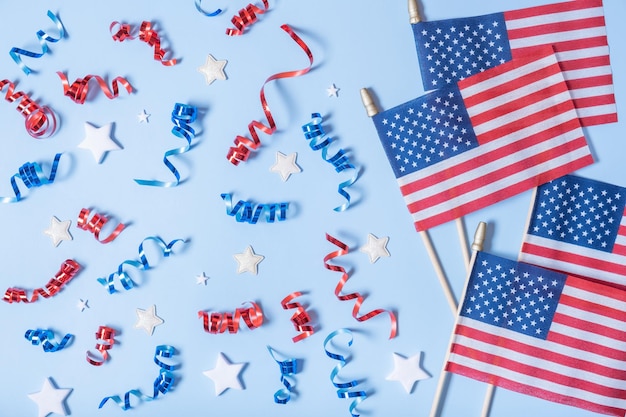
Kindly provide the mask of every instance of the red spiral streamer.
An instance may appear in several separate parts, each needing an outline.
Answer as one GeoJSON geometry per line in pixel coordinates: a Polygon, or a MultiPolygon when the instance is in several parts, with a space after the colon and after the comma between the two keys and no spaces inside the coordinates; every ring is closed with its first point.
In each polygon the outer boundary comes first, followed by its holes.
{"type": "Polygon", "coordinates": [[[357,321],[362,322],[370,319],[378,315],[385,313],[389,315],[391,322],[391,329],[389,339],[395,338],[397,331],[397,319],[392,311],[381,309],[376,309],[366,314],[359,317],[359,311],[365,298],[359,293],[341,294],[342,290],[350,276],[342,266],[329,264],[328,261],[337,257],[345,255],[349,252],[349,247],[344,243],[332,236],[326,233],[326,240],[339,248],[339,250],[327,254],[323,259],[326,269],[341,273],[342,277],[337,285],[335,289],[335,294],[338,299],[342,301],[356,300],[353,308],[352,315],[357,321]]]}
{"type": "Polygon", "coordinates": [[[53,278],[51,278],[45,286],[45,288],[38,288],[34,290],[30,299],[27,298],[26,290],[19,288],[12,287],[7,289],[3,298],[5,302],[12,303],[20,303],[18,302],[31,303],[37,301],[40,295],[44,298],[49,298],[56,295],[62,288],[66,284],[78,273],[81,267],[77,262],[71,259],[67,259],[63,263],[58,271],[53,278]]]}
{"type": "Polygon", "coordinates": [[[280,27],[291,36],[291,38],[299,45],[309,58],[309,66],[300,70],[283,72],[275,74],[266,79],[260,91],[260,99],[263,110],[268,122],[267,126],[258,121],[254,120],[248,124],[248,129],[252,139],[242,136],[237,136],[234,141],[235,146],[230,148],[227,154],[227,158],[233,165],[237,165],[241,162],[247,160],[250,154],[250,149],[257,150],[261,143],[256,129],[260,130],[268,135],[272,135],[276,131],[277,127],[266,99],[264,89],[266,84],[271,81],[277,79],[294,77],[306,74],[312,67],[314,62],[312,52],[304,41],[293,31],[289,25],[285,24],[280,27]]]}
{"type": "Polygon", "coordinates": [[[226,29],[226,34],[230,36],[238,36],[243,34],[246,27],[250,26],[256,22],[258,14],[263,14],[268,11],[269,7],[268,0],[262,0],[264,8],[261,8],[251,3],[246,6],[246,7],[239,10],[238,15],[233,16],[231,21],[235,28],[230,28],[226,29]]]}
{"type": "Polygon", "coordinates": [[[25,118],[25,127],[28,134],[32,137],[38,139],[46,138],[55,133],[57,124],[54,112],[47,106],[41,106],[33,100],[25,93],[21,91],[15,91],[15,84],[6,79],[0,82],[0,92],[6,87],[8,88],[4,98],[11,103],[18,101],[16,110],[25,118]]]}
{"type": "Polygon", "coordinates": [[[314,333],[314,327],[310,324],[311,320],[310,316],[303,306],[298,302],[292,302],[293,299],[302,296],[303,292],[293,292],[285,297],[281,302],[282,307],[286,310],[291,309],[296,309],[291,318],[291,320],[296,330],[302,332],[291,339],[295,343],[308,337],[314,333]]]}
{"type": "Polygon", "coordinates": [[[67,76],[62,72],[57,72],[61,80],[63,87],[64,95],[69,97],[73,101],[80,104],[84,104],[87,98],[89,85],[89,81],[93,79],[97,82],[103,92],[109,99],[113,99],[119,96],[119,85],[121,84],[130,95],[133,91],[133,88],[129,82],[124,78],[120,76],[114,78],[111,83],[112,85],[112,92],[102,77],[95,75],[88,75],[83,78],[78,78],[70,85],[67,76]]]}
{"type": "Polygon", "coordinates": [[[263,313],[259,305],[253,302],[247,302],[242,304],[244,307],[236,309],[234,313],[228,312],[215,312],[209,313],[202,311],[198,311],[198,317],[203,319],[204,330],[208,333],[214,334],[223,333],[227,330],[231,333],[238,333],[240,320],[243,319],[246,325],[252,330],[262,325],[264,318],[263,313]],[[247,303],[251,307],[245,307],[247,303]]]}
{"type": "Polygon", "coordinates": [[[110,243],[123,231],[126,226],[125,224],[119,223],[106,239],[100,240],[100,233],[103,226],[108,222],[109,218],[104,215],[96,212],[89,221],[90,209],[84,208],[79,212],[77,223],[77,227],[92,233],[97,241],[103,244],[110,243]]]}
{"type": "Polygon", "coordinates": [[[95,334],[96,342],[95,349],[99,352],[102,359],[95,359],[91,351],[87,351],[86,355],[86,359],[89,364],[96,366],[101,366],[108,360],[109,356],[108,351],[114,346],[115,342],[114,338],[115,336],[115,329],[107,326],[100,326],[95,334]]]}
{"type": "MultiPolygon", "coordinates": [[[[144,42],[154,48],[154,59],[160,62],[165,66],[171,66],[176,65],[178,59],[173,59],[165,60],[164,57],[168,51],[162,48],[160,37],[157,31],[153,29],[151,21],[143,21],[140,26],[139,33],[139,40],[144,42]]],[[[121,42],[136,38],[132,34],[132,28],[130,24],[122,23],[115,21],[111,23],[110,28],[113,40],[121,42]],[[113,29],[117,26],[118,30],[113,34],[113,29]]]]}

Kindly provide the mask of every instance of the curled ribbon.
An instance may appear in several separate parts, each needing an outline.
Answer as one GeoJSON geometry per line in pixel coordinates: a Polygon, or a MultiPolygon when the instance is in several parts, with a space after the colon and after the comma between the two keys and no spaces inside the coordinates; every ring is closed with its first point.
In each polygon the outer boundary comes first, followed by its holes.
{"type": "Polygon", "coordinates": [[[95,334],[96,342],[95,349],[99,352],[102,359],[95,359],[90,351],[87,351],[86,355],[86,359],[89,364],[96,366],[101,366],[108,360],[109,356],[108,351],[114,346],[115,342],[114,338],[115,336],[115,331],[113,328],[106,326],[100,326],[95,334]]]}
{"type": "Polygon", "coordinates": [[[88,75],[83,78],[77,78],[70,86],[68,79],[64,73],[59,71],[57,73],[61,79],[64,95],[68,97],[73,101],[80,104],[84,104],[87,98],[89,83],[92,79],[96,80],[102,91],[109,99],[113,99],[119,96],[119,85],[121,84],[130,95],[133,91],[133,88],[127,80],[121,76],[115,77],[112,81],[112,92],[103,78],[97,75],[88,75]]]}
{"type": "Polygon", "coordinates": [[[329,270],[342,273],[342,277],[337,285],[335,289],[335,294],[338,299],[342,301],[346,301],[356,299],[352,312],[353,318],[360,322],[368,320],[378,315],[385,313],[389,315],[391,322],[391,329],[389,339],[395,338],[397,331],[397,320],[394,313],[390,311],[382,309],[376,309],[362,316],[358,316],[360,308],[365,298],[359,293],[341,294],[342,290],[350,276],[342,266],[329,264],[328,261],[339,256],[346,255],[349,251],[349,247],[345,244],[327,233],[326,236],[327,241],[339,247],[339,250],[328,254],[324,257],[324,266],[329,270]]]}
{"type": "MultiPolygon", "coordinates": [[[[139,39],[154,48],[154,59],[161,62],[165,66],[172,66],[177,63],[177,59],[164,60],[164,56],[168,51],[161,48],[161,41],[158,32],[152,28],[151,22],[147,21],[143,21],[140,26],[139,33],[139,39]]],[[[110,31],[113,32],[113,28],[117,26],[118,30],[114,33],[112,35],[113,40],[121,42],[125,41],[127,39],[134,39],[134,37],[131,33],[132,28],[129,24],[121,23],[115,21],[110,24],[110,31]]]]}
{"type": "Polygon", "coordinates": [[[139,261],[135,260],[125,260],[118,266],[118,270],[105,278],[97,278],[97,281],[107,289],[110,294],[117,292],[117,291],[114,285],[114,279],[117,277],[125,290],[129,290],[136,286],[136,283],[131,279],[129,275],[124,269],[124,265],[129,265],[139,270],[148,270],[150,266],[146,255],[143,246],[146,241],[156,242],[156,244],[161,250],[163,257],[169,257],[173,252],[173,247],[176,243],[181,242],[185,243],[183,239],[176,239],[166,244],[160,237],[148,236],[140,244],[138,249],[139,255],[139,261]]]}
{"type": "Polygon", "coordinates": [[[18,170],[18,173],[12,176],[10,180],[15,196],[16,197],[0,197],[0,202],[5,203],[13,203],[21,200],[22,198],[21,194],[16,182],[16,178],[21,179],[25,186],[29,189],[31,188],[53,183],[55,179],[59,161],[62,153],[56,154],[51,167],[50,175],[46,177],[40,164],[31,162],[24,163],[18,170]]]}
{"type": "Polygon", "coordinates": [[[169,365],[161,360],[161,358],[172,358],[176,353],[175,347],[168,345],[157,345],[154,357],[154,363],[160,367],[159,374],[153,384],[153,396],[144,395],[140,390],[131,390],[126,392],[123,400],[117,395],[105,397],[100,403],[98,408],[102,408],[106,402],[110,399],[125,411],[131,408],[130,399],[130,395],[134,396],[143,401],[152,401],[157,399],[160,392],[163,395],[167,394],[174,385],[175,381],[175,376],[171,371],[176,370],[181,364],[169,365]]]}
{"type": "Polygon", "coordinates": [[[223,10],[219,8],[217,9],[213,12],[208,12],[204,11],[201,7],[201,0],[195,0],[195,6],[198,11],[204,15],[209,17],[213,17],[219,15],[222,11],[223,10]]]}
{"type": "Polygon", "coordinates": [[[231,333],[238,333],[240,320],[243,319],[246,325],[252,330],[262,325],[264,317],[260,306],[253,302],[249,301],[242,304],[243,305],[249,304],[252,307],[237,308],[234,313],[228,312],[215,312],[209,313],[202,311],[198,311],[198,317],[203,319],[204,330],[208,333],[214,334],[223,333],[227,330],[231,333]]]}
{"type": "Polygon", "coordinates": [[[331,352],[327,349],[327,345],[337,336],[341,334],[345,334],[349,336],[348,347],[352,346],[353,340],[352,332],[348,329],[339,329],[329,334],[324,341],[324,349],[327,356],[340,362],[332,369],[330,376],[331,381],[336,388],[338,388],[337,392],[338,398],[355,398],[348,409],[353,417],[359,417],[359,414],[355,414],[355,409],[367,396],[366,391],[350,391],[350,388],[356,387],[358,385],[358,381],[354,380],[344,383],[339,383],[335,382],[335,378],[337,375],[346,364],[347,360],[343,355],[331,352]]]}
{"type": "Polygon", "coordinates": [[[48,46],[47,42],[54,43],[65,37],[65,29],[60,19],[48,9],[47,15],[53,22],[56,26],[59,32],[59,38],[54,38],[42,30],[39,30],[36,35],[41,46],[42,52],[40,53],[31,52],[20,48],[14,47],[10,50],[10,56],[23,72],[28,75],[33,71],[22,62],[20,55],[35,58],[39,58],[48,52],[48,46]]]}
{"type": "Polygon", "coordinates": [[[268,0],[262,0],[264,8],[263,9],[251,3],[249,3],[246,7],[241,9],[237,15],[233,16],[231,21],[235,28],[230,28],[226,29],[226,34],[230,36],[237,36],[242,35],[246,27],[249,27],[257,21],[257,14],[263,14],[268,11],[269,7],[268,0]]]}
{"type": "Polygon", "coordinates": [[[175,177],[175,181],[163,182],[165,181],[135,179],[136,184],[150,186],[167,187],[178,186],[180,182],[180,174],[174,165],[169,161],[168,157],[185,153],[191,149],[191,141],[196,135],[195,131],[189,124],[194,122],[197,118],[197,107],[180,103],[176,103],[171,115],[171,120],[174,124],[172,130],[172,134],[187,141],[186,145],[179,148],[168,150],[164,155],[163,162],[175,177]]]}
{"type": "Polygon", "coordinates": [[[63,263],[60,268],[53,278],[51,278],[45,286],[45,288],[38,288],[34,290],[30,299],[29,300],[24,289],[12,287],[7,289],[3,298],[5,302],[12,303],[20,303],[18,302],[31,303],[37,301],[40,295],[44,298],[49,298],[56,295],[62,288],[66,284],[74,278],[81,268],[81,266],[75,261],[71,259],[67,259],[63,263]]]}
{"type": "Polygon", "coordinates": [[[221,196],[225,203],[226,207],[226,213],[230,216],[234,216],[238,222],[246,222],[252,224],[256,224],[264,210],[266,210],[266,221],[269,223],[273,223],[276,219],[283,222],[286,218],[286,214],[289,204],[285,202],[277,203],[258,204],[255,209],[253,202],[239,200],[233,208],[231,194],[223,193],[221,196]],[[278,210],[278,218],[276,215],[278,210]]]}
{"type": "Polygon", "coordinates": [[[302,296],[302,292],[293,292],[285,297],[281,302],[282,307],[286,310],[291,309],[296,309],[291,318],[291,320],[296,330],[302,332],[291,339],[295,343],[314,334],[314,327],[310,325],[311,319],[308,313],[302,305],[298,302],[292,302],[293,299],[302,296]]]}
{"type": "Polygon", "coordinates": [[[119,223],[107,238],[100,240],[100,232],[103,226],[108,222],[109,218],[104,215],[96,212],[89,221],[88,218],[90,210],[84,207],[80,212],[78,217],[77,226],[79,228],[93,233],[96,240],[103,244],[110,243],[123,231],[126,226],[125,224],[119,223]]]}
{"type": "Polygon", "coordinates": [[[313,67],[313,56],[311,51],[305,42],[293,31],[289,25],[285,24],[280,27],[303,49],[309,59],[309,65],[305,68],[300,70],[277,73],[266,79],[260,91],[260,99],[262,108],[268,122],[267,126],[258,121],[254,120],[247,125],[252,139],[242,136],[237,136],[234,141],[235,146],[230,148],[227,154],[227,159],[234,165],[238,165],[239,163],[248,159],[251,149],[256,150],[261,144],[258,134],[256,130],[257,129],[269,135],[273,135],[277,128],[266,99],[264,89],[266,84],[273,80],[284,78],[289,78],[304,75],[313,67]]]}
{"type": "Polygon", "coordinates": [[[25,334],[25,338],[30,341],[32,345],[37,345],[41,344],[44,352],[56,352],[64,348],[72,338],[74,336],[71,334],[66,334],[63,338],[58,344],[53,341],[54,335],[52,331],[47,329],[37,329],[35,330],[27,330],[25,334]]]}
{"type": "Polygon", "coordinates": [[[46,106],[42,107],[34,101],[25,93],[21,91],[15,92],[15,84],[7,79],[0,81],[0,92],[7,86],[7,91],[4,98],[11,103],[18,101],[17,109],[25,118],[25,127],[27,132],[31,137],[39,139],[46,138],[52,135],[56,130],[56,119],[55,115],[50,108],[46,106]]]}
{"type": "Polygon", "coordinates": [[[274,393],[274,399],[275,403],[280,404],[286,404],[291,398],[291,394],[295,388],[295,384],[289,377],[297,373],[298,369],[297,363],[297,359],[292,358],[282,361],[276,359],[274,351],[270,346],[267,346],[268,351],[272,357],[279,366],[281,374],[280,382],[285,386],[274,393]]]}
{"type": "Polygon", "coordinates": [[[354,171],[352,178],[343,182],[338,185],[338,193],[348,201],[342,205],[333,209],[339,212],[345,211],[350,205],[351,200],[350,195],[344,190],[356,182],[360,173],[360,169],[356,168],[350,161],[344,149],[339,149],[334,156],[328,158],[328,148],[334,140],[326,134],[321,123],[322,119],[319,113],[312,113],[312,121],[302,126],[303,131],[306,139],[310,140],[309,145],[312,150],[316,151],[321,149],[321,155],[324,160],[332,165],[337,173],[341,172],[348,169],[353,169],[354,171]]]}

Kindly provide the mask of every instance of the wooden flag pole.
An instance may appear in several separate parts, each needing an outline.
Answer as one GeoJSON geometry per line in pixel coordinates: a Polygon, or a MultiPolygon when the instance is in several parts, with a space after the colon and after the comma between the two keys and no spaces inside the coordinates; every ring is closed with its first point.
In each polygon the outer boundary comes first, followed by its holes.
{"type": "Polygon", "coordinates": [[[408,9],[410,20],[410,24],[413,24],[418,23],[422,21],[417,2],[417,0],[408,0],[408,9]]]}
{"type": "MultiPolygon", "coordinates": [[[[457,310],[457,304],[453,293],[444,272],[429,235],[426,231],[419,231],[427,251],[429,257],[440,283],[453,314],[456,314],[457,310]]],[[[380,112],[367,88],[362,88],[360,91],[362,101],[368,116],[373,117],[380,112]]]]}
{"type": "Polygon", "coordinates": [[[459,238],[461,249],[463,255],[464,261],[468,271],[470,266],[470,254],[467,243],[467,238],[463,221],[463,217],[458,217],[455,221],[459,238]]]}
{"type": "MultiPolygon", "coordinates": [[[[450,355],[451,345],[454,338],[454,329],[458,320],[458,312],[456,313],[455,325],[451,334],[450,340],[439,378],[429,417],[435,417],[439,415],[443,393],[448,384],[449,376],[450,375],[446,370],[446,364],[448,363],[450,355]]],[[[484,222],[480,222],[476,230],[473,243],[471,247],[472,249],[472,256],[468,270],[468,280],[470,275],[471,267],[475,260],[478,251],[482,250],[486,232],[486,225],[484,222]]],[[[461,300],[465,297],[466,285],[461,300]]]]}

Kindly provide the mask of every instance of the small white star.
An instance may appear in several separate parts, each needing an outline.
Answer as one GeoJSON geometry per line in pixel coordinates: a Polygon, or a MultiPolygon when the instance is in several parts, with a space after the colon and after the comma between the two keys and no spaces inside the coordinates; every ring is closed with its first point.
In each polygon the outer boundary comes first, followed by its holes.
{"type": "Polygon", "coordinates": [[[286,155],[278,151],[276,154],[276,160],[275,164],[270,167],[270,171],[273,172],[279,173],[283,181],[287,181],[289,177],[293,174],[301,172],[301,168],[296,164],[297,153],[293,153],[289,155],[286,155]]]}
{"type": "Polygon", "coordinates": [[[403,357],[397,353],[393,353],[394,365],[394,371],[386,377],[386,380],[395,381],[399,381],[405,389],[407,393],[411,393],[416,382],[425,379],[430,378],[430,375],[423,370],[420,366],[421,357],[422,353],[421,352],[408,358],[403,357]]]}
{"type": "Polygon", "coordinates": [[[69,228],[71,224],[71,220],[61,221],[57,218],[54,215],[51,220],[51,224],[49,228],[43,231],[45,232],[43,233],[51,237],[54,245],[56,248],[60,243],[61,241],[66,240],[70,241],[74,239],[69,232],[69,228]]]}
{"type": "Polygon", "coordinates": [[[107,124],[99,128],[97,128],[88,123],[85,123],[85,138],[77,147],[90,150],[98,164],[102,163],[108,151],[113,151],[123,149],[120,145],[111,138],[112,123],[107,124]]]}
{"type": "Polygon", "coordinates": [[[224,71],[224,67],[226,66],[227,62],[226,60],[216,60],[210,53],[207,57],[206,63],[202,66],[198,67],[198,71],[202,73],[205,77],[206,83],[209,85],[213,83],[217,79],[226,81],[227,77],[224,71]]]}
{"type": "Polygon", "coordinates": [[[199,285],[206,285],[209,278],[203,271],[201,274],[196,276],[196,283],[199,285]]]}
{"type": "Polygon", "coordinates": [[[149,122],[148,118],[150,117],[150,114],[146,113],[145,108],[142,112],[137,115],[137,116],[139,123],[147,123],[149,122]]]}
{"type": "Polygon", "coordinates": [[[84,299],[79,299],[79,302],[77,303],[77,307],[82,313],[86,308],[90,308],[88,304],[88,300],[87,299],[83,300],[84,299]]]}
{"type": "Polygon", "coordinates": [[[145,310],[137,308],[136,312],[138,319],[134,327],[144,329],[148,335],[152,335],[155,327],[164,323],[162,319],[156,315],[156,306],[152,305],[149,310],[145,310]]]}
{"type": "Polygon", "coordinates": [[[242,363],[232,364],[220,351],[215,368],[203,372],[204,375],[214,381],[215,389],[215,395],[218,396],[222,394],[226,389],[230,388],[242,390],[243,388],[239,376],[240,373],[246,364],[242,363]]]}
{"type": "Polygon", "coordinates": [[[329,87],[327,89],[328,97],[333,97],[331,96],[338,97],[338,92],[340,89],[336,87],[334,83],[329,87]]]}
{"type": "Polygon", "coordinates": [[[251,246],[248,246],[243,253],[235,254],[234,257],[238,264],[237,273],[249,272],[256,275],[258,270],[258,265],[265,257],[261,255],[255,254],[251,246]]]}
{"type": "Polygon", "coordinates": [[[41,391],[28,395],[28,397],[38,405],[38,417],[45,417],[53,413],[59,414],[64,416],[68,415],[64,402],[72,390],[71,388],[63,389],[59,389],[54,386],[50,378],[47,378],[44,382],[41,391]]]}
{"type": "Polygon", "coordinates": [[[363,246],[358,250],[367,254],[368,254],[371,263],[375,263],[379,258],[384,257],[389,257],[390,255],[386,247],[390,237],[378,238],[374,235],[370,233],[368,236],[368,241],[366,245],[363,246]]]}

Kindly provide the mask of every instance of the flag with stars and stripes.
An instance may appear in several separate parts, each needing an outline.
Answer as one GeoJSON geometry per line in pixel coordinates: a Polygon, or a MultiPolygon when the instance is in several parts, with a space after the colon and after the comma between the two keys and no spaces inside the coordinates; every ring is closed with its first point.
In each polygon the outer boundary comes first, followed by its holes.
{"type": "Polygon", "coordinates": [[[626,292],[603,284],[502,258],[479,251],[473,265],[462,302],[450,347],[450,355],[446,365],[446,370],[514,391],[608,415],[625,416],[626,410],[626,292]]]}
{"type": "Polygon", "coordinates": [[[457,218],[564,175],[593,162],[568,90],[551,47],[537,49],[535,56],[513,60],[375,115],[373,119],[381,141],[417,230],[421,231],[457,218]]]}
{"type": "Polygon", "coordinates": [[[583,126],[608,123],[617,121],[617,114],[602,0],[578,0],[474,17],[415,23],[413,28],[424,87],[427,90],[439,88],[517,57],[522,57],[539,45],[553,45],[580,119],[583,126]]]}
{"type": "Polygon", "coordinates": [[[626,189],[615,185],[571,175],[567,175],[537,188],[531,209],[528,227],[524,238],[519,260],[570,274],[603,281],[612,285],[626,286],[626,189]]]}

